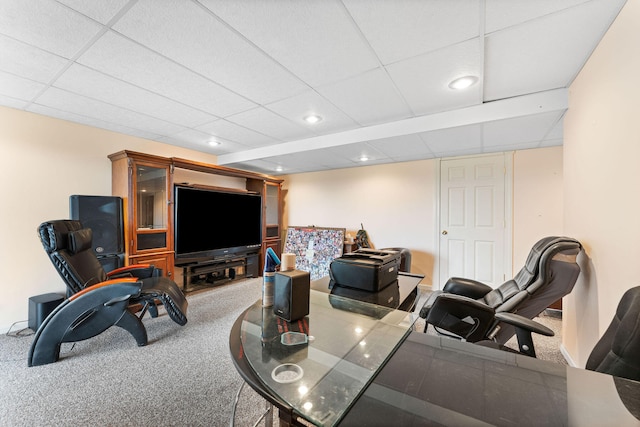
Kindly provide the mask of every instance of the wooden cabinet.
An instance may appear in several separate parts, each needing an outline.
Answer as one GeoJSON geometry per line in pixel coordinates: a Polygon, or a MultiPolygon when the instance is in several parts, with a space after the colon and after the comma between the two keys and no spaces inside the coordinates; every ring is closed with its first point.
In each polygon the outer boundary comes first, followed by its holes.
{"type": "MultiPolygon", "coordinates": [[[[112,162],[112,194],[122,197],[124,209],[125,261],[126,265],[141,263],[151,263],[163,270],[164,275],[174,278],[174,262],[175,256],[173,236],[174,225],[173,210],[173,194],[174,174],[182,170],[192,172],[190,177],[202,177],[207,178],[214,175],[228,177],[236,181],[247,191],[262,195],[262,243],[260,257],[260,271],[262,271],[263,254],[269,246],[280,256],[281,249],[282,209],[281,179],[262,174],[177,158],[168,158],[125,150],[108,156],[112,162]]],[[[207,182],[198,182],[196,178],[195,185],[212,185],[207,182]]]]}
{"type": "MultiPolygon", "coordinates": [[[[281,180],[275,180],[263,179],[261,180],[248,180],[247,185],[247,189],[262,194],[263,216],[262,247],[261,252],[262,256],[266,252],[267,248],[271,248],[280,258],[282,247],[282,219],[281,180]]],[[[260,272],[264,267],[264,256],[260,257],[260,272]]]]}
{"type": "Polygon", "coordinates": [[[151,263],[163,270],[163,274],[168,277],[174,277],[171,192],[172,184],[171,164],[170,159],[125,151],[109,156],[112,162],[112,194],[123,198],[125,249],[126,264],[151,263]]]}

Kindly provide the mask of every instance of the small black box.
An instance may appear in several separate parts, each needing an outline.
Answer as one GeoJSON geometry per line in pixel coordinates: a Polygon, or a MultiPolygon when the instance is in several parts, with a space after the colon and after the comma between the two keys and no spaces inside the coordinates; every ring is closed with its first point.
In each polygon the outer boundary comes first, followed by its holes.
{"type": "Polygon", "coordinates": [[[306,271],[296,270],[289,270],[291,271],[276,272],[274,286],[274,304],[273,309],[275,314],[289,322],[297,320],[302,318],[309,314],[310,282],[310,273],[306,271]]]}
{"type": "Polygon", "coordinates": [[[40,326],[49,314],[64,301],[64,297],[56,293],[48,293],[35,296],[29,298],[28,313],[28,327],[34,331],[37,331],[40,326]]]}

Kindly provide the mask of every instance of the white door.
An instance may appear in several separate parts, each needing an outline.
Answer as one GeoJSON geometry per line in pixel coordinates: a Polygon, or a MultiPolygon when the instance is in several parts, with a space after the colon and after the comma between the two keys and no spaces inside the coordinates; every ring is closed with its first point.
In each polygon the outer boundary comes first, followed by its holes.
{"type": "Polygon", "coordinates": [[[463,277],[478,280],[493,287],[498,286],[511,276],[510,215],[511,198],[507,192],[510,182],[507,178],[507,170],[510,176],[511,165],[507,153],[487,156],[442,160],[440,166],[439,283],[434,284],[434,288],[441,289],[449,277],[463,277]]]}

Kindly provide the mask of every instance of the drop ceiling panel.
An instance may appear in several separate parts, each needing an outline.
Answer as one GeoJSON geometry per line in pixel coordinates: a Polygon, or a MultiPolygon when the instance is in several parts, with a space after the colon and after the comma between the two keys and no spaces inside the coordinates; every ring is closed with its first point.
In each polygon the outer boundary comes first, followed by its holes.
{"type": "Polygon", "coordinates": [[[368,142],[368,144],[391,159],[397,161],[414,158],[415,159],[420,159],[433,157],[433,154],[418,134],[412,134],[391,138],[387,138],[368,142]]]}
{"type": "Polygon", "coordinates": [[[83,116],[89,117],[110,123],[118,124],[127,127],[140,130],[158,135],[165,135],[177,133],[185,129],[184,127],[164,121],[139,113],[76,94],[56,88],[50,88],[43,93],[37,100],[38,104],[83,116]]]}
{"type": "Polygon", "coordinates": [[[288,120],[265,108],[260,107],[255,109],[251,110],[228,117],[227,120],[279,140],[289,140],[306,138],[313,136],[313,133],[303,127],[296,124],[288,120]]]}
{"type": "Polygon", "coordinates": [[[108,32],[79,58],[78,62],[122,80],[215,115],[223,117],[253,108],[256,104],[232,92],[179,64],[140,45],[114,32],[108,32]]]}
{"type": "Polygon", "coordinates": [[[314,91],[310,90],[296,96],[270,104],[266,105],[269,110],[273,111],[315,134],[321,134],[332,133],[346,130],[356,128],[357,124],[348,116],[338,108],[314,91]],[[320,122],[313,124],[308,123],[303,119],[309,115],[318,115],[323,118],[320,122]]]}
{"type": "Polygon", "coordinates": [[[35,104],[31,104],[27,110],[36,113],[72,122],[81,123],[84,125],[112,131],[127,135],[153,140],[159,141],[161,136],[152,132],[146,132],[135,128],[124,126],[123,125],[105,121],[98,118],[88,117],[84,115],[65,111],[57,107],[54,108],[42,105],[35,104]]]}
{"type": "Polygon", "coordinates": [[[5,35],[67,58],[71,58],[79,52],[83,46],[101,31],[102,26],[94,21],[54,1],[40,0],[21,1],[17,0],[0,1],[0,32],[5,35]]]}
{"type": "Polygon", "coordinates": [[[533,142],[538,143],[545,137],[559,120],[564,112],[553,112],[549,113],[534,115],[525,117],[484,123],[483,128],[483,141],[485,147],[491,146],[526,143],[533,142]]]}
{"type": "Polygon", "coordinates": [[[590,0],[538,0],[534,1],[528,0],[485,0],[486,20],[485,32],[489,33],[519,24],[586,2],[590,0]]]}
{"type": "Polygon", "coordinates": [[[249,148],[245,145],[219,138],[214,138],[222,144],[216,146],[212,146],[208,144],[213,138],[207,133],[192,129],[188,129],[166,137],[162,137],[160,141],[183,146],[189,146],[189,148],[215,155],[220,155],[240,150],[245,150],[249,148]]]}
{"type": "Polygon", "coordinates": [[[198,127],[197,129],[210,135],[221,138],[228,141],[232,141],[252,148],[268,145],[278,142],[278,140],[263,134],[253,131],[235,123],[230,122],[226,120],[217,120],[198,127]]]}
{"type": "Polygon", "coordinates": [[[568,86],[591,53],[595,45],[607,29],[614,16],[608,0],[594,0],[580,6],[567,9],[555,14],[542,17],[489,35],[486,40],[485,79],[485,100],[491,100],[536,92],[550,88],[558,88],[568,86]]]}
{"type": "Polygon", "coordinates": [[[210,14],[202,12],[202,6],[193,3],[176,0],[155,1],[149,0],[141,0],[136,3],[128,13],[113,26],[115,30],[182,64],[225,87],[260,104],[276,101],[302,92],[306,87],[301,81],[210,14]]]}
{"type": "Polygon", "coordinates": [[[389,74],[416,115],[420,115],[449,110],[481,103],[480,85],[478,83],[465,91],[453,91],[447,86],[453,79],[468,75],[482,76],[482,58],[480,40],[474,39],[463,43],[396,63],[387,67],[389,74]]]}
{"type": "Polygon", "coordinates": [[[68,71],[55,82],[55,86],[80,95],[133,111],[141,112],[145,114],[168,122],[179,123],[184,126],[191,127],[206,123],[216,119],[216,117],[168,99],[138,87],[102,74],[80,65],[73,65],[68,71]]]}
{"type": "Polygon", "coordinates": [[[13,98],[29,101],[35,97],[40,91],[44,90],[46,86],[43,84],[11,74],[0,71],[0,94],[13,98]]]}
{"type": "Polygon", "coordinates": [[[481,11],[481,2],[470,0],[390,1],[386,0],[345,0],[345,5],[384,65],[389,64],[435,50],[479,36],[479,19],[481,11]]]}
{"type": "Polygon", "coordinates": [[[220,0],[206,0],[202,3],[249,40],[297,76],[312,86],[343,79],[379,66],[379,62],[361,35],[340,1],[328,0],[313,2],[257,1],[251,2],[220,0]]]}
{"type": "Polygon", "coordinates": [[[83,0],[56,0],[60,3],[72,8],[86,16],[99,22],[105,24],[115,16],[130,0],[89,1],[83,0]]]}
{"type": "Polygon", "coordinates": [[[361,165],[364,164],[368,164],[384,162],[389,162],[391,159],[381,151],[366,142],[362,142],[360,143],[355,143],[324,149],[328,152],[337,157],[347,159],[352,163],[361,165]],[[363,162],[361,158],[365,156],[368,160],[363,162]]]}
{"type": "Polygon", "coordinates": [[[344,80],[317,88],[318,92],[360,124],[365,126],[377,124],[392,120],[404,119],[412,116],[412,112],[387,74],[381,67],[363,74],[344,80]]]}
{"type": "Polygon", "coordinates": [[[482,146],[482,125],[472,125],[421,133],[420,136],[432,152],[437,156],[449,156],[474,151],[481,152],[482,146]]]}
{"type": "Polygon", "coordinates": [[[43,50],[5,36],[0,35],[0,50],[2,57],[0,64],[0,70],[5,71],[12,74],[44,83],[48,83],[60,72],[64,69],[68,63],[66,59],[43,50]]]}

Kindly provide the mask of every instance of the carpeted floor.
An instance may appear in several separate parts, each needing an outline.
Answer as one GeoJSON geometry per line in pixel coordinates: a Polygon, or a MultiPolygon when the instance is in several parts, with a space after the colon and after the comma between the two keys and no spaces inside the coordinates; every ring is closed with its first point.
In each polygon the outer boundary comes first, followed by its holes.
{"type": "MultiPolygon", "coordinates": [[[[181,328],[165,314],[156,319],[144,318],[150,341],[146,347],[137,347],[132,337],[121,328],[112,328],[95,338],[74,344],[63,344],[60,362],[28,369],[26,359],[33,336],[0,336],[0,426],[116,426],[229,426],[232,402],[242,381],[229,356],[228,337],[231,326],[241,312],[261,296],[261,279],[246,279],[189,295],[188,324],[181,328]]],[[[239,401],[235,425],[242,426],[252,425],[264,408],[264,402],[250,387],[245,387],[239,401]]],[[[559,335],[542,344],[536,343],[540,358],[565,363],[559,351],[559,335]]],[[[538,319],[559,333],[560,319],[544,317],[538,319]]]]}

